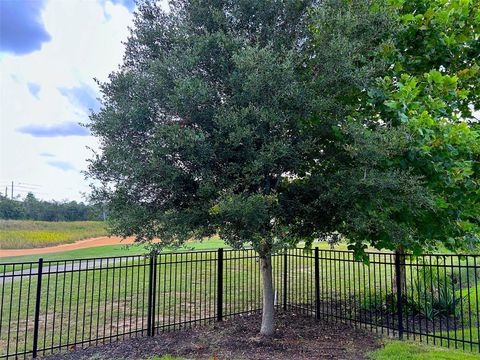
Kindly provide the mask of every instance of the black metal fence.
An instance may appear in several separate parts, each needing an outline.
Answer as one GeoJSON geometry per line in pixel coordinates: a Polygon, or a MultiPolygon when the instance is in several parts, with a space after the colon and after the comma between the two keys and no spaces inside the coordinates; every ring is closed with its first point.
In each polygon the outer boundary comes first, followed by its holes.
{"type": "Polygon", "coordinates": [[[366,327],[376,332],[420,341],[433,344],[480,352],[479,283],[480,269],[477,263],[478,255],[430,254],[416,257],[390,253],[372,252],[368,253],[368,265],[354,260],[352,252],[323,250],[316,249],[312,254],[306,254],[300,250],[293,250],[287,254],[287,283],[294,288],[287,291],[287,307],[309,313],[320,319],[331,319],[349,322],[357,326],[366,327]]]}
{"type": "MultiPolygon", "coordinates": [[[[152,336],[160,331],[184,328],[194,324],[216,321],[232,316],[259,311],[261,307],[261,281],[257,255],[251,250],[202,251],[160,254],[153,256],[134,256],[0,264],[0,358],[26,358],[94,345],[134,336],[152,336]]],[[[480,272],[475,255],[428,255],[413,257],[390,253],[370,252],[368,264],[354,260],[352,252],[342,251],[294,249],[273,257],[275,304],[280,309],[310,314],[320,319],[344,321],[388,335],[411,338],[430,343],[476,351],[480,351],[479,291],[478,286],[480,272]]]]}

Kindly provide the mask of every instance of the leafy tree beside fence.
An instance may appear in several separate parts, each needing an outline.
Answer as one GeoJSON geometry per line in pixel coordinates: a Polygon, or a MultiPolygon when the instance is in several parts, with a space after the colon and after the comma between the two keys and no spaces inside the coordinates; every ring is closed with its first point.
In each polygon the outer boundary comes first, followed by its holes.
{"type": "Polygon", "coordinates": [[[377,248],[403,251],[407,249],[416,254],[433,250],[440,244],[453,251],[470,251],[478,247],[480,231],[480,132],[478,114],[480,108],[479,37],[480,3],[476,1],[399,0],[395,1],[327,1],[313,11],[311,45],[318,56],[312,57],[311,69],[337,69],[334,52],[342,50],[351,61],[342,63],[339,82],[336,71],[329,79],[314,71],[318,86],[335,94],[335,107],[326,109],[327,114],[337,114],[336,107],[351,110],[341,113],[341,120],[333,127],[337,134],[338,151],[333,154],[331,167],[327,171],[320,165],[313,173],[317,184],[335,184],[338,191],[312,199],[312,213],[333,203],[339,210],[337,229],[358,253],[368,244],[377,248]],[[401,193],[394,201],[392,192],[401,193]],[[364,80],[355,83],[355,78],[364,80]],[[343,129],[353,127],[354,131],[343,129]]]}

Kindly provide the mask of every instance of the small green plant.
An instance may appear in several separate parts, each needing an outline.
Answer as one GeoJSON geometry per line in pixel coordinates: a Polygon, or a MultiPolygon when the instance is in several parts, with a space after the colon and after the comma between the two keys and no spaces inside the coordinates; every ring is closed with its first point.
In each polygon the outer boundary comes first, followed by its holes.
{"type": "Polygon", "coordinates": [[[422,266],[417,268],[412,276],[413,280],[410,285],[412,289],[413,293],[411,297],[407,297],[407,301],[412,308],[430,320],[439,315],[446,316],[450,316],[455,315],[461,318],[462,314],[461,303],[466,300],[466,296],[460,293],[455,291],[455,288],[460,289],[462,284],[458,281],[459,275],[456,271],[452,271],[448,272],[446,268],[438,266],[437,262],[430,262],[424,261],[422,266]]]}
{"type": "MultiPolygon", "coordinates": [[[[405,312],[419,314],[429,320],[433,320],[436,316],[443,316],[447,317],[454,316],[461,318],[471,310],[466,308],[462,309],[462,304],[469,304],[467,296],[474,297],[474,300],[470,302],[475,304],[476,294],[475,288],[471,289],[472,284],[475,284],[475,279],[478,279],[478,275],[473,269],[457,268],[451,269],[450,266],[446,267],[444,263],[439,260],[434,262],[420,261],[416,267],[412,267],[411,272],[407,277],[407,291],[403,293],[402,300],[403,307],[405,312]]],[[[397,296],[394,292],[379,297],[378,293],[370,293],[361,298],[360,305],[360,309],[369,311],[374,310],[386,312],[393,314],[397,313],[397,296]]]]}

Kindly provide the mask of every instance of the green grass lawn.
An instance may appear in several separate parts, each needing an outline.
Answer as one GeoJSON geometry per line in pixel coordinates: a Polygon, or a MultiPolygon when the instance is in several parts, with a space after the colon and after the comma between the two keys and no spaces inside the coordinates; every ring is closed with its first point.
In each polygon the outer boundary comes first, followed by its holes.
{"type": "MultiPolygon", "coordinates": [[[[6,257],[0,258],[0,264],[15,262],[23,262],[38,261],[39,258],[43,258],[45,261],[50,260],[67,260],[100,257],[129,256],[145,254],[146,252],[145,246],[141,244],[137,245],[125,245],[120,244],[116,245],[110,245],[73,250],[61,252],[51,253],[36,255],[30,255],[6,257]]],[[[201,241],[195,241],[189,242],[175,251],[201,250],[205,250],[223,248],[229,248],[229,246],[222,240],[216,237],[215,237],[201,241]]],[[[321,243],[314,245],[324,250],[329,250],[329,245],[325,243],[321,243]]],[[[338,250],[346,250],[346,245],[342,244],[335,248],[338,250]]],[[[0,268],[0,272],[2,272],[3,268],[0,268]]],[[[166,250],[167,252],[173,250],[166,250]]]]}
{"type": "Polygon", "coordinates": [[[107,235],[107,231],[103,222],[93,221],[55,222],[18,220],[0,220],[0,248],[5,249],[21,249],[45,247],[69,243],[88,238],[103,236],[107,235]]]}
{"type": "MultiPolygon", "coordinates": [[[[440,345],[465,350],[477,352],[479,348],[478,345],[465,343],[461,341],[455,341],[455,339],[461,339],[463,338],[467,341],[478,342],[480,338],[479,335],[478,328],[473,326],[469,327],[467,321],[465,328],[461,328],[460,323],[458,329],[456,330],[437,332],[434,334],[436,335],[453,339],[448,341],[444,339],[436,339],[436,342],[440,345]]],[[[473,320],[476,321],[476,319],[473,320]]]]}
{"type": "Polygon", "coordinates": [[[404,341],[388,341],[384,348],[375,351],[369,354],[370,359],[375,360],[475,360],[480,359],[478,354],[469,353],[456,350],[429,346],[422,344],[404,341]]]}

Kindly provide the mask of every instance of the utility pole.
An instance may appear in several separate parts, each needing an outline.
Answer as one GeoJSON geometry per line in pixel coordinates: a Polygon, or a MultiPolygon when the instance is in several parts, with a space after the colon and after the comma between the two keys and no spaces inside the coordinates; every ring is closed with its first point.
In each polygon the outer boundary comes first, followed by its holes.
{"type": "Polygon", "coordinates": [[[11,198],[13,201],[14,187],[14,183],[12,180],[11,187],[11,198]]]}
{"type": "Polygon", "coordinates": [[[5,189],[5,198],[7,198],[8,194],[8,186],[6,186],[5,189]]]}

